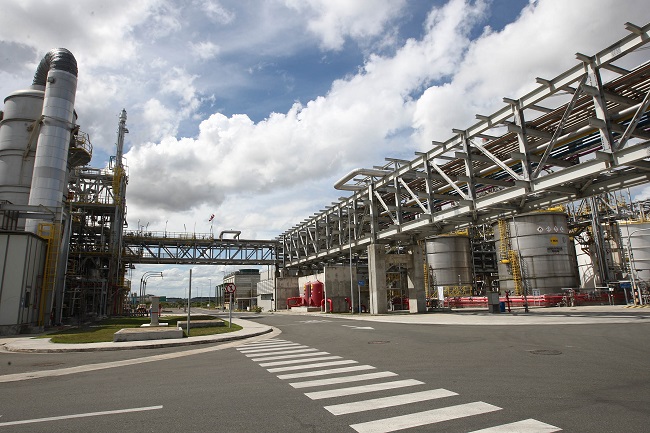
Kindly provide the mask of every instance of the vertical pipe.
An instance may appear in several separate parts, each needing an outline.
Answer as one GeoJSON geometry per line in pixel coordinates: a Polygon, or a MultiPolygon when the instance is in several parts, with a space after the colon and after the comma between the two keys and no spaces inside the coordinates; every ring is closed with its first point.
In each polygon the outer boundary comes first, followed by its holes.
{"type": "MultiPolygon", "coordinates": [[[[77,67],[75,57],[66,49],[57,49],[49,52],[40,63],[34,78],[34,84],[40,84],[45,85],[45,91],[42,115],[42,124],[38,138],[29,199],[28,204],[32,206],[61,207],[66,186],[68,171],[68,155],[71,132],[74,128],[74,106],[77,81],[77,67]]],[[[26,231],[37,232],[39,220],[29,219],[26,223],[26,231]]]]}

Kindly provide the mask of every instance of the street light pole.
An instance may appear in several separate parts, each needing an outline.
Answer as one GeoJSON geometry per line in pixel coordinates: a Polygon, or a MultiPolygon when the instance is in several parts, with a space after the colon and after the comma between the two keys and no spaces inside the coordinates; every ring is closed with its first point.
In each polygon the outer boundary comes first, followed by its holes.
{"type": "Polygon", "coordinates": [[[143,303],[146,289],[146,282],[148,278],[153,277],[163,277],[163,273],[162,272],[150,271],[145,271],[141,277],[140,286],[140,303],[143,303]]]}

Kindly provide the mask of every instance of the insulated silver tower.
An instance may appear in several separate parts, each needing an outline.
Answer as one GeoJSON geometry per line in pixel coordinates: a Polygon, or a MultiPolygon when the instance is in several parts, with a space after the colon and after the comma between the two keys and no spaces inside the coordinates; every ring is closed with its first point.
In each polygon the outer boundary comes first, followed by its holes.
{"type": "MultiPolygon", "coordinates": [[[[67,50],[62,48],[52,50],[43,58],[38,67],[32,84],[45,86],[42,116],[42,124],[38,138],[29,199],[28,204],[34,206],[61,207],[64,193],[66,189],[67,175],[68,155],[71,133],[74,128],[74,105],[77,80],[77,65],[74,56],[67,50]]],[[[39,220],[29,219],[26,223],[26,231],[37,232],[39,220]]]]}

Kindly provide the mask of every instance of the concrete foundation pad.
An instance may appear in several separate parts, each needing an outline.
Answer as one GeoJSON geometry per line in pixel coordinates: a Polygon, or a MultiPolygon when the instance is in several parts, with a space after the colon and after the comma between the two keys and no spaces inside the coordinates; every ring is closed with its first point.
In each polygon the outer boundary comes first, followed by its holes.
{"type": "Polygon", "coordinates": [[[310,307],[302,306],[299,306],[295,307],[291,307],[291,311],[302,312],[320,312],[321,310],[321,308],[317,307],[310,307]]]}
{"type": "Polygon", "coordinates": [[[146,328],[125,328],[115,332],[113,340],[115,342],[138,341],[148,340],[169,339],[178,339],[183,338],[183,330],[180,328],[168,328],[162,327],[158,328],[154,327],[150,327],[146,328]]]}

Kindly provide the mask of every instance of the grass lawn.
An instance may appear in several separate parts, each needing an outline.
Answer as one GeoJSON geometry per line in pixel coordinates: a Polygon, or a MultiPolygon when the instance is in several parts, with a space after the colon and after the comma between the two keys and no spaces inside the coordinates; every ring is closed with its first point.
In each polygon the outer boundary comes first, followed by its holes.
{"type": "MultiPolygon", "coordinates": [[[[150,317],[116,317],[97,322],[92,325],[77,327],[58,332],[50,333],[39,338],[51,338],[52,343],[80,344],[83,343],[106,342],[112,342],[114,333],[124,328],[136,328],[151,321],[150,317]]],[[[232,332],[242,329],[240,326],[233,324],[230,328],[226,325],[213,327],[201,328],[192,328],[190,321],[190,335],[193,337],[197,336],[210,335],[232,332]]],[[[168,323],[168,326],[175,327],[178,321],[185,321],[188,316],[162,316],[159,321],[168,323]]],[[[222,320],[211,316],[192,316],[191,320],[222,320]]]]}

